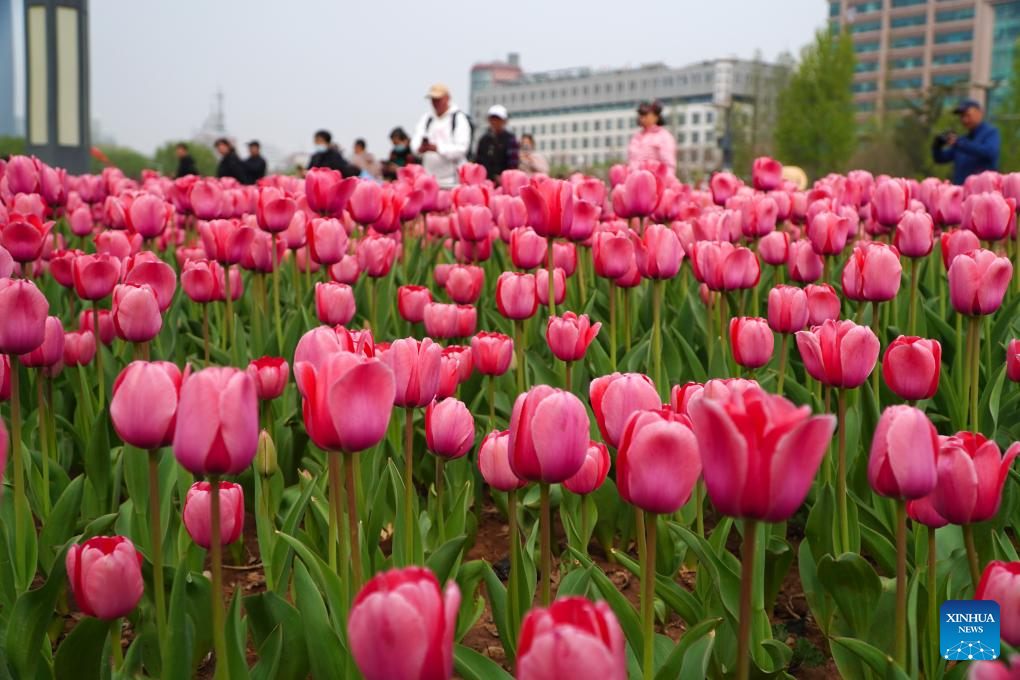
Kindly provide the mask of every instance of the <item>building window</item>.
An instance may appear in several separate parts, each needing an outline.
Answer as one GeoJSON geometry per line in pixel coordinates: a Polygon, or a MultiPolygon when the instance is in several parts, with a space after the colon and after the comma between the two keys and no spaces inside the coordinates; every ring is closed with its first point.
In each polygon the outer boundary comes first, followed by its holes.
{"type": "Polygon", "coordinates": [[[851,88],[854,93],[868,92],[873,92],[877,90],[877,81],[863,81],[861,82],[855,82],[851,88]]]}
{"type": "Polygon", "coordinates": [[[875,102],[856,102],[856,110],[863,112],[867,112],[874,111],[876,107],[875,102]]]}
{"type": "Polygon", "coordinates": [[[922,78],[917,78],[895,79],[890,81],[889,86],[891,90],[912,89],[919,89],[922,84],[922,78]]]}
{"type": "Polygon", "coordinates": [[[971,59],[971,52],[954,52],[932,56],[932,64],[936,66],[955,64],[961,64],[970,63],[971,59]]]}
{"type": "Polygon", "coordinates": [[[878,61],[860,61],[855,64],[855,72],[860,73],[865,73],[877,71],[878,67],[878,61]]]}
{"type": "Polygon", "coordinates": [[[694,112],[691,116],[691,124],[694,125],[698,125],[700,122],[700,113],[696,112],[694,112]]]}
{"type": "Polygon", "coordinates": [[[936,13],[936,22],[945,22],[967,20],[973,19],[975,15],[974,7],[940,11],[936,13]]]}
{"type": "Polygon", "coordinates": [[[698,131],[693,131],[691,134],[691,140],[693,144],[698,144],[700,140],[700,135],[698,131]]]}
{"type": "Polygon", "coordinates": [[[677,115],[677,124],[682,126],[686,124],[686,114],[683,112],[679,112],[677,115]]]}
{"type": "Polygon", "coordinates": [[[923,57],[910,57],[912,58],[894,59],[889,61],[890,69],[906,69],[919,68],[923,66],[923,57]]]}
{"type": "Polygon", "coordinates": [[[918,36],[911,36],[899,38],[890,41],[890,48],[894,49],[916,47],[923,46],[925,42],[925,35],[920,35],[918,36]]]}
{"type": "Polygon", "coordinates": [[[598,137],[593,137],[592,140],[592,147],[594,148],[598,148],[600,144],[600,138],[598,137]]]}
{"type": "Polygon", "coordinates": [[[684,144],[686,140],[686,136],[685,132],[681,131],[679,132],[678,132],[676,136],[678,145],[679,144],[684,144]]]}
{"type": "Polygon", "coordinates": [[[578,127],[579,127],[577,122],[573,122],[572,125],[572,132],[576,133],[577,131],[578,133],[578,127]]]}
{"type": "Polygon", "coordinates": [[[596,84],[593,89],[594,94],[600,94],[601,90],[601,86],[602,85],[596,84]]]}
{"type": "Polygon", "coordinates": [[[876,40],[871,42],[861,42],[855,44],[855,51],[858,53],[864,53],[877,52],[879,49],[879,44],[876,40]]]}
{"type": "Polygon", "coordinates": [[[970,30],[963,30],[959,31],[955,31],[939,33],[936,33],[934,40],[935,44],[944,44],[951,43],[968,42],[973,39],[973,32],[970,30]]]}
{"type": "Polygon", "coordinates": [[[578,146],[578,140],[575,138],[571,140],[571,148],[575,150],[578,146]]]}
{"type": "Polygon", "coordinates": [[[546,127],[545,124],[541,124],[539,127],[540,131],[541,132],[539,133],[544,135],[546,131],[546,127]]]}
{"type": "Polygon", "coordinates": [[[706,123],[710,124],[714,122],[714,113],[713,111],[709,111],[707,112],[706,113],[706,123]]]}
{"type": "Polygon", "coordinates": [[[600,120],[597,120],[593,121],[593,129],[594,131],[598,131],[600,130],[601,122],[600,120]]]}
{"type": "Polygon", "coordinates": [[[892,0],[891,4],[893,8],[897,8],[914,6],[926,4],[928,0],[892,0]]]}
{"type": "Polygon", "coordinates": [[[925,24],[927,20],[925,13],[911,16],[892,18],[890,24],[893,29],[898,28],[921,25],[925,24]]]}
{"type": "Polygon", "coordinates": [[[606,136],[604,142],[605,140],[605,146],[608,147],[612,147],[613,144],[612,139],[614,139],[610,136],[606,136]]]}
{"type": "Polygon", "coordinates": [[[588,121],[583,121],[582,124],[582,131],[586,133],[589,129],[589,125],[588,121]]]}
{"type": "Polygon", "coordinates": [[[838,17],[840,14],[840,4],[841,4],[839,0],[832,0],[829,4],[829,17],[838,17]]]}
{"type": "Polygon", "coordinates": [[[617,136],[617,146],[624,146],[625,140],[624,136],[620,135],[621,136],[617,136]]]}
{"type": "Polygon", "coordinates": [[[849,32],[852,34],[877,31],[881,29],[881,21],[870,21],[868,22],[864,22],[852,24],[849,28],[849,32]]]}
{"type": "Polygon", "coordinates": [[[954,85],[968,81],[968,74],[940,74],[932,76],[932,84],[937,85],[954,85]]]}
{"type": "Polygon", "coordinates": [[[705,143],[713,143],[715,140],[715,132],[710,130],[705,132],[705,143]]]}
{"type": "Polygon", "coordinates": [[[854,11],[859,14],[875,11],[878,11],[882,9],[882,2],[879,0],[873,1],[859,3],[853,6],[854,11]]]}
{"type": "Polygon", "coordinates": [[[587,149],[589,145],[589,141],[588,138],[582,138],[581,142],[582,148],[583,148],[587,149]]]}

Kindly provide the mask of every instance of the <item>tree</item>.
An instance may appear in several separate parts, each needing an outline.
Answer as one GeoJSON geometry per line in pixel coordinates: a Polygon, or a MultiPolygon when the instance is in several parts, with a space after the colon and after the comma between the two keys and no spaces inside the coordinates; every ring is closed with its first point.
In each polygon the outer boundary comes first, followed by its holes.
{"type": "MultiPolygon", "coordinates": [[[[155,163],[145,155],[133,149],[126,147],[101,145],[97,147],[110,161],[109,165],[119,168],[127,177],[139,179],[143,170],[148,169],[155,169],[155,163]]],[[[106,165],[93,156],[90,169],[92,173],[100,173],[106,165]]]]}
{"type": "Polygon", "coordinates": [[[1009,84],[1002,98],[994,108],[994,123],[999,127],[1001,136],[1000,170],[1003,172],[1020,171],[1020,39],[1014,46],[1012,65],[1008,80],[1009,84]]]}
{"type": "Polygon", "coordinates": [[[782,162],[801,166],[809,176],[816,177],[832,172],[844,171],[854,152],[856,141],[856,130],[851,87],[853,80],[855,60],[852,41],[846,32],[834,37],[827,30],[817,31],[814,43],[803,50],[800,65],[780,94],[775,139],[779,158],[782,162]]]}
{"type": "MultiPolygon", "coordinates": [[[[210,176],[215,174],[217,163],[214,153],[205,145],[195,141],[185,142],[196,163],[200,174],[210,176]]],[[[154,152],[154,161],[157,169],[166,176],[173,177],[177,169],[178,161],[175,150],[177,141],[167,141],[154,152]]]]}

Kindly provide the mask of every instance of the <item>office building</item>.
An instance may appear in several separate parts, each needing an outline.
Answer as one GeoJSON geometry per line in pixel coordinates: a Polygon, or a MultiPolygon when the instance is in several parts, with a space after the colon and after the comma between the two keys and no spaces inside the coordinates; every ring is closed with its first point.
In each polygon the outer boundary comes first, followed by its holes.
{"type": "Polygon", "coordinates": [[[1020,0],[829,0],[829,27],[834,31],[847,30],[852,37],[857,60],[853,89],[859,118],[864,119],[902,108],[932,88],[941,86],[955,94],[971,97],[986,104],[1002,95],[1010,71],[1014,46],[1020,33],[1020,0]]]}
{"type": "MultiPolygon", "coordinates": [[[[477,64],[471,70],[470,113],[482,129],[487,109],[494,104],[503,104],[510,113],[510,127],[519,135],[530,132],[535,138],[537,149],[545,155],[553,168],[581,168],[608,164],[625,160],[628,142],[638,127],[636,109],[642,101],[658,100],[663,104],[664,124],[677,139],[678,174],[685,179],[700,177],[723,166],[727,160],[728,122],[735,111],[756,108],[774,110],[777,91],[773,81],[785,68],[748,60],[719,59],[677,68],[657,63],[628,68],[602,70],[584,67],[542,72],[524,72],[515,54],[506,61],[477,64]]],[[[769,117],[762,115],[755,119],[763,122],[769,117]]]]}

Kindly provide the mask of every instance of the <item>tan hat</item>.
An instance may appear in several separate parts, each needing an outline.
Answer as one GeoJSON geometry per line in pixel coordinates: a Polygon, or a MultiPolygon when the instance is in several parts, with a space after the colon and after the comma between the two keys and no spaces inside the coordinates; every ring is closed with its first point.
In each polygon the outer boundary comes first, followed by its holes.
{"type": "Polygon", "coordinates": [[[429,89],[426,98],[433,99],[438,99],[449,95],[450,93],[449,89],[445,84],[439,83],[434,83],[429,89]]]}

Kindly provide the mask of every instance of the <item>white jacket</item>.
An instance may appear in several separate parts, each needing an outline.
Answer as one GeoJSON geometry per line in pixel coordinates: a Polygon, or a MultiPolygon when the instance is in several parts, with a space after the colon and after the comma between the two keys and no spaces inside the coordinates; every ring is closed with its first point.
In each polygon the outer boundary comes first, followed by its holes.
{"type": "Polygon", "coordinates": [[[412,151],[417,152],[424,138],[437,147],[437,151],[424,153],[422,160],[423,167],[429,173],[435,176],[440,187],[449,188],[458,184],[457,169],[466,162],[471,143],[471,127],[467,114],[451,103],[446,112],[440,117],[433,112],[422,116],[415,128],[411,143],[412,151]],[[452,125],[456,116],[456,126],[452,125]]]}

